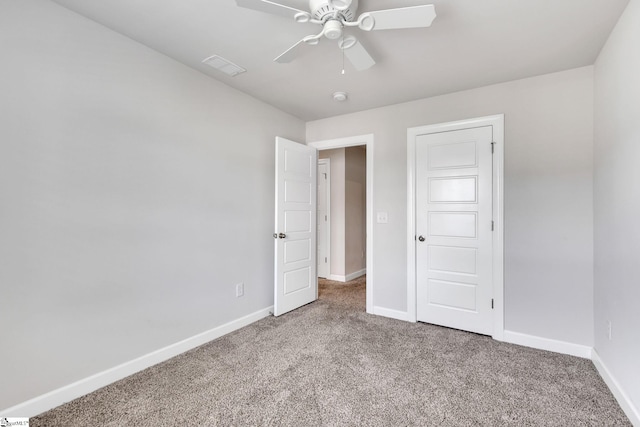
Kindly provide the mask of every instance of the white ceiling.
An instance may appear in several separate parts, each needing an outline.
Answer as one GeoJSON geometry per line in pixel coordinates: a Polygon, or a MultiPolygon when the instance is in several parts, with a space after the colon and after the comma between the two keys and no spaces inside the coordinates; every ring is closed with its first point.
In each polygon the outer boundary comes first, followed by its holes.
{"type": "MultiPolygon", "coordinates": [[[[306,121],[362,110],[593,64],[600,50],[629,0],[360,0],[359,12],[434,3],[438,16],[430,28],[364,32],[358,29],[351,29],[377,62],[370,70],[356,72],[347,61],[345,75],[341,75],[342,55],[335,43],[324,38],[318,46],[308,48],[294,61],[288,64],[276,64],[273,59],[304,36],[320,32],[315,24],[298,24],[285,18],[238,7],[233,0],[53,0],[58,3],[208,75],[306,121]],[[200,62],[215,53],[247,69],[246,73],[231,78],[200,62]],[[349,101],[342,103],[333,101],[331,96],[336,90],[349,92],[349,101]]],[[[308,10],[307,0],[273,0],[299,9],[308,10]]]]}

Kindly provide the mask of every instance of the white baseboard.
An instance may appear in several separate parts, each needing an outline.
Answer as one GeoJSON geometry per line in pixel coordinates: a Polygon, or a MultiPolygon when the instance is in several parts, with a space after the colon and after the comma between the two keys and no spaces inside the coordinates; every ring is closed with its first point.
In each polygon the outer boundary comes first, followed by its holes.
{"type": "Polygon", "coordinates": [[[596,350],[593,348],[592,355],[592,360],[597,370],[623,410],[633,425],[637,427],[640,427],[640,411],[634,405],[631,400],[620,386],[618,382],[605,365],[596,350]]]}
{"type": "Polygon", "coordinates": [[[137,358],[73,383],[6,409],[0,410],[0,414],[4,417],[32,417],[89,393],[159,363],[248,325],[268,316],[273,310],[273,306],[271,306],[181,341],[137,358]]]}
{"type": "Polygon", "coordinates": [[[328,278],[328,280],[336,281],[341,282],[347,282],[353,280],[362,276],[366,275],[366,269],[363,269],[349,274],[345,276],[343,275],[338,275],[330,274],[328,278]]]}
{"type": "Polygon", "coordinates": [[[360,277],[366,275],[366,268],[346,275],[346,281],[350,281],[360,277]]]}
{"type": "Polygon", "coordinates": [[[381,316],[395,319],[405,321],[409,321],[408,314],[407,312],[390,309],[377,306],[374,306],[373,310],[373,314],[381,316]]]}
{"type": "Polygon", "coordinates": [[[503,336],[503,341],[528,347],[560,353],[584,358],[591,359],[592,347],[588,346],[540,337],[521,333],[505,330],[503,336]]]}

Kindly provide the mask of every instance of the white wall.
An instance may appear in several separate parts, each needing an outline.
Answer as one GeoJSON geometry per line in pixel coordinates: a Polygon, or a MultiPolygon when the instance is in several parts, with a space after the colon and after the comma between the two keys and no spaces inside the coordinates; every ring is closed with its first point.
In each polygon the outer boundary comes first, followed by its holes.
{"type": "Polygon", "coordinates": [[[504,113],[506,122],[505,165],[505,328],[512,331],[590,346],[593,338],[593,185],[593,67],[578,69],[481,88],[307,123],[307,142],[363,134],[374,133],[376,142],[374,184],[375,211],[388,211],[389,224],[374,224],[374,305],[406,312],[406,131],[410,127],[504,113]]]}
{"type": "Polygon", "coordinates": [[[330,159],[330,216],[330,279],[336,279],[332,276],[345,276],[345,218],[344,214],[345,210],[345,148],[337,148],[339,149],[323,150],[319,151],[319,158],[324,159],[330,159]]]}
{"type": "Polygon", "coordinates": [[[0,369],[0,410],[269,306],[273,304],[273,260],[274,136],[279,135],[296,140],[304,140],[304,123],[52,3],[44,0],[16,1],[0,0],[0,44],[2,51],[0,110],[0,342],[2,346],[0,369]],[[234,283],[245,282],[245,297],[235,298],[234,283]]]}
{"type": "Polygon", "coordinates": [[[640,280],[638,270],[640,255],[640,41],[640,1],[631,1],[602,51],[595,65],[595,256],[595,349],[603,362],[635,408],[636,422],[640,422],[640,327],[640,280]],[[607,338],[607,321],[612,323],[612,338],[607,338]]]}

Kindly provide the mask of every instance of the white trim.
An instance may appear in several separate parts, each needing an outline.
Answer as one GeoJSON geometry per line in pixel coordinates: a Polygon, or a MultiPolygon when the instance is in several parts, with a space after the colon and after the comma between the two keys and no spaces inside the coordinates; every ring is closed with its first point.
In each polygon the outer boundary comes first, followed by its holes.
{"type": "MultiPolygon", "coordinates": [[[[328,278],[329,280],[341,282],[347,282],[355,279],[367,274],[367,269],[363,269],[349,274],[345,276],[341,275],[336,275],[330,274],[328,278]]],[[[369,286],[368,280],[367,282],[367,286],[369,286]]]]}
{"type": "Polygon", "coordinates": [[[318,158],[318,165],[323,164],[327,166],[326,200],[325,202],[327,213],[326,214],[327,218],[326,223],[326,236],[325,236],[327,260],[327,266],[326,277],[329,278],[331,269],[330,270],[331,260],[331,192],[331,163],[329,158],[323,159],[318,158]]]}
{"type": "Polygon", "coordinates": [[[416,190],[415,183],[415,176],[416,172],[415,168],[416,146],[415,140],[416,136],[414,128],[407,129],[407,312],[408,320],[412,322],[417,322],[417,295],[416,261],[415,232],[416,228],[415,221],[415,194],[416,190]]]}
{"type": "Polygon", "coordinates": [[[640,410],[634,406],[632,401],[606,366],[595,349],[592,350],[592,361],[600,375],[616,399],[618,403],[634,426],[640,426],[640,410]]]}
{"type": "Polygon", "coordinates": [[[368,134],[364,135],[356,136],[321,141],[308,142],[307,145],[320,150],[366,145],[366,176],[367,232],[367,239],[366,246],[367,250],[366,263],[366,268],[368,273],[366,289],[366,312],[374,315],[374,301],[373,297],[374,291],[373,255],[374,241],[373,215],[374,209],[373,191],[374,187],[374,134],[368,134]]]}
{"type": "Polygon", "coordinates": [[[346,275],[345,279],[346,281],[350,281],[358,278],[367,274],[367,270],[366,268],[346,275]]]}
{"type": "Polygon", "coordinates": [[[494,223],[495,226],[493,238],[493,282],[494,314],[494,325],[492,337],[496,340],[503,340],[505,303],[504,298],[504,147],[505,143],[504,130],[504,114],[493,116],[494,124],[493,129],[494,144],[493,167],[493,201],[494,223]]]}
{"type": "Polygon", "coordinates": [[[531,335],[507,330],[504,330],[503,341],[508,343],[515,344],[537,349],[555,352],[579,357],[584,358],[591,359],[592,353],[592,347],[588,346],[531,335]]]}
{"type": "Polygon", "coordinates": [[[417,127],[407,128],[407,313],[408,321],[417,322],[415,239],[415,140],[418,135],[456,130],[482,126],[492,126],[495,145],[493,175],[493,207],[495,231],[493,235],[493,285],[494,313],[492,337],[497,340],[503,340],[504,328],[504,229],[503,223],[504,211],[504,178],[503,174],[504,164],[504,114],[459,121],[417,127]]]}
{"type": "Polygon", "coordinates": [[[381,316],[398,320],[407,321],[409,320],[407,312],[400,311],[386,308],[377,306],[373,307],[373,314],[381,316]]]}
{"type": "Polygon", "coordinates": [[[257,321],[270,315],[274,306],[270,306],[202,333],[170,345],[114,367],[106,370],[6,409],[0,410],[0,414],[4,417],[32,417],[87,394],[140,371],[169,359],[234,331],[257,321]]]}

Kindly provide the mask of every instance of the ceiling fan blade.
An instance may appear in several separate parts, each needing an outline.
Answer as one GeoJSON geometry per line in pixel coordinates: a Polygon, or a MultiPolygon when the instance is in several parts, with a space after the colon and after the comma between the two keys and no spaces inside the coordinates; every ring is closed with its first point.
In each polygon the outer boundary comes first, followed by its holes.
{"type": "Polygon", "coordinates": [[[300,13],[308,13],[298,9],[293,8],[274,2],[267,0],[236,0],[237,7],[238,6],[263,12],[281,16],[295,20],[295,16],[300,13]]]}
{"type": "Polygon", "coordinates": [[[288,63],[294,60],[298,55],[301,50],[306,44],[304,39],[299,41],[283,53],[273,60],[274,62],[283,63],[288,63]]]}
{"type": "Polygon", "coordinates": [[[357,71],[362,71],[367,69],[375,65],[375,62],[371,56],[360,42],[356,39],[350,37],[349,42],[344,44],[344,53],[347,58],[352,64],[357,71]]]}
{"type": "Polygon", "coordinates": [[[423,5],[419,6],[373,11],[367,13],[374,21],[373,30],[400,29],[411,28],[429,27],[436,16],[434,5],[423,5]]]}
{"type": "Polygon", "coordinates": [[[300,40],[286,51],[276,58],[275,57],[274,62],[284,63],[288,63],[295,59],[301,50],[303,45],[317,45],[324,34],[324,30],[318,34],[314,35],[309,35],[300,40]]]}

